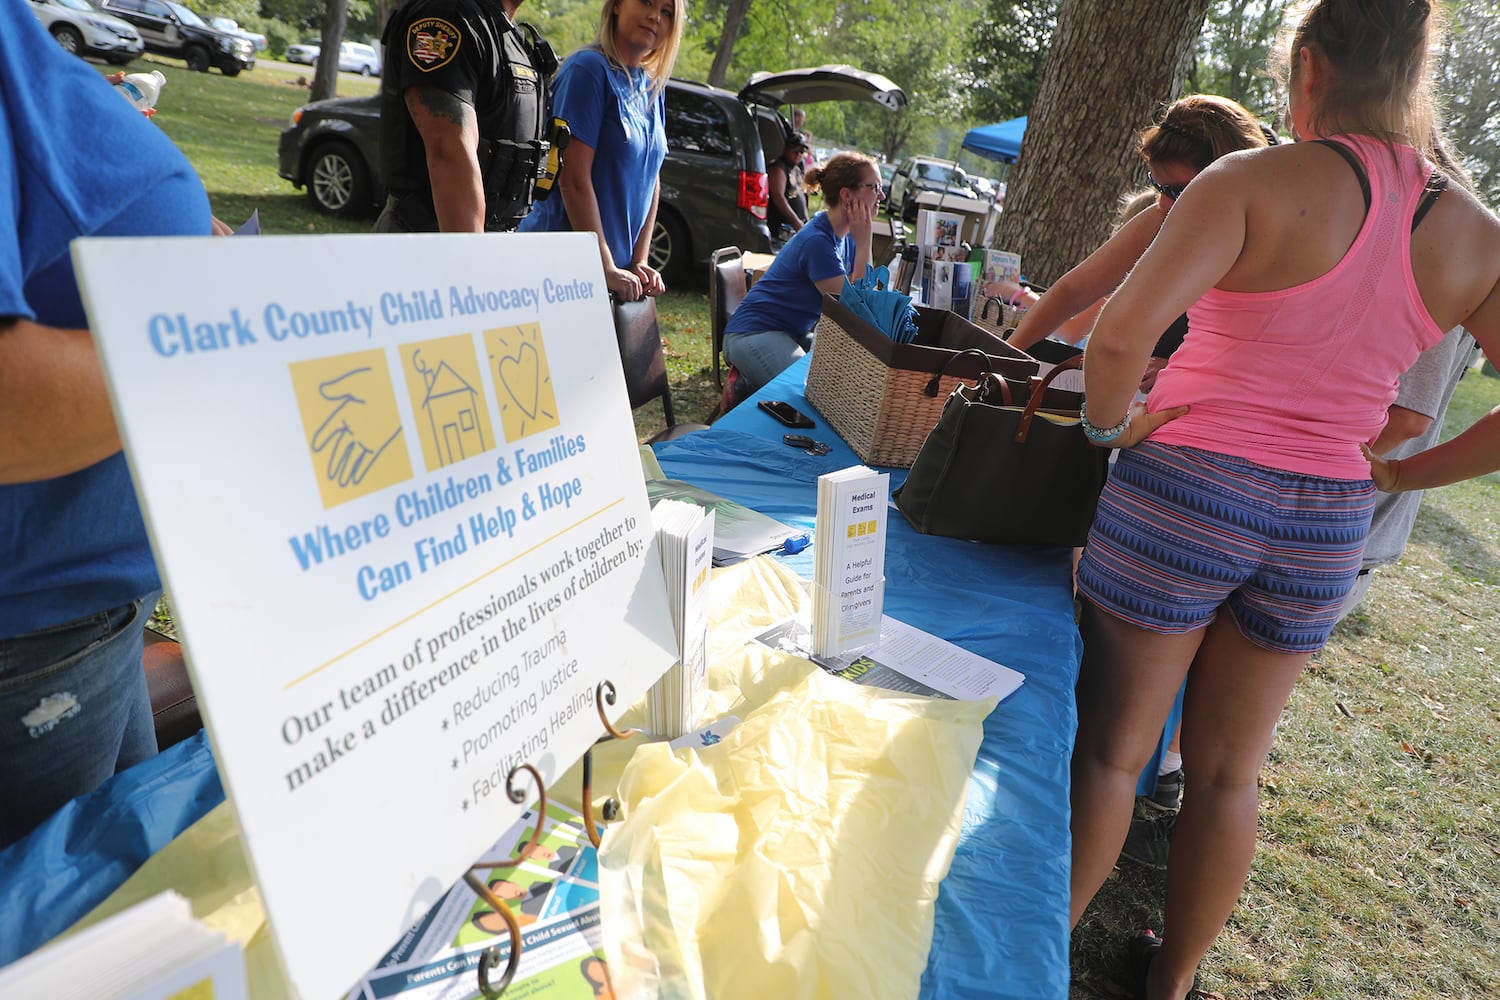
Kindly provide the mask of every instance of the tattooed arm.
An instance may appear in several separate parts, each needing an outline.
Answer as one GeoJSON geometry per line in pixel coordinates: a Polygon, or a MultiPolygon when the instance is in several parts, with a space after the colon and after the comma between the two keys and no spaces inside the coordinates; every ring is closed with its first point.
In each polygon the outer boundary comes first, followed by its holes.
{"type": "Polygon", "coordinates": [[[477,118],[473,106],[448,93],[431,87],[415,86],[406,89],[404,96],[406,105],[424,145],[434,204],[440,232],[484,232],[485,201],[477,153],[478,137],[477,118]]]}

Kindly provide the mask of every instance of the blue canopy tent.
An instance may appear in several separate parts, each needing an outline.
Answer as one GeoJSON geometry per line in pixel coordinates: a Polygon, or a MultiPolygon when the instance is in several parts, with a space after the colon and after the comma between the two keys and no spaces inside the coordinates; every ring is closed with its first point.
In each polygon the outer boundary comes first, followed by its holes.
{"type": "Polygon", "coordinates": [[[963,138],[962,147],[986,158],[1008,164],[1016,162],[1027,125],[1028,118],[1023,116],[1004,122],[970,129],[963,138]]]}

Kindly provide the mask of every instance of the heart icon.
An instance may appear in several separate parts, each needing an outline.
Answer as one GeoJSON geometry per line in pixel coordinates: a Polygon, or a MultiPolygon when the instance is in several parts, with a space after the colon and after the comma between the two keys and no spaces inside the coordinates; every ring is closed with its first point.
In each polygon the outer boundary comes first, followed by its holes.
{"type": "Polygon", "coordinates": [[[498,375],[507,392],[529,419],[537,416],[540,392],[540,358],[536,347],[529,343],[522,343],[514,356],[502,356],[498,364],[498,375]]]}

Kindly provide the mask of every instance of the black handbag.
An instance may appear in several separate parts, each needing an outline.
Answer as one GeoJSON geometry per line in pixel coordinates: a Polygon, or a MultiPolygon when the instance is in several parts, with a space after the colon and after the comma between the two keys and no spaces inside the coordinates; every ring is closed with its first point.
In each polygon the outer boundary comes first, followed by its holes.
{"type": "Polygon", "coordinates": [[[1023,384],[988,372],[972,387],[961,381],[951,393],[938,422],[923,443],[904,483],[892,496],[900,510],[918,532],[1002,544],[1081,546],[1085,543],[1108,468],[1108,450],[1094,446],[1085,437],[1080,420],[1082,394],[1049,388],[1058,373],[1081,367],[1081,358],[1074,358],[1023,384]]]}

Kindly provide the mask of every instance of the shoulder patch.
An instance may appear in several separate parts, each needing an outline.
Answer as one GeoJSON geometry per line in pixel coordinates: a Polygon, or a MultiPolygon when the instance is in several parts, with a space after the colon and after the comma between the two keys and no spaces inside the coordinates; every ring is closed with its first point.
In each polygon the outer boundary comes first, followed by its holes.
{"type": "Polygon", "coordinates": [[[408,28],[406,42],[407,53],[411,63],[424,72],[433,71],[451,62],[459,49],[462,36],[453,24],[441,18],[425,17],[414,21],[408,28]]]}

